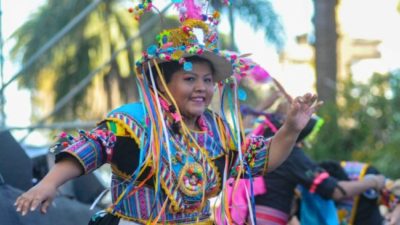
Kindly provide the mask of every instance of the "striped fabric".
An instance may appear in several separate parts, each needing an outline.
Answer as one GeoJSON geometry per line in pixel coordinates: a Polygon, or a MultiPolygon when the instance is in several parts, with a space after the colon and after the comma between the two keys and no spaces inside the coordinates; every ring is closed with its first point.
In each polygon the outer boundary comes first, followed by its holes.
{"type": "Polygon", "coordinates": [[[69,146],[60,153],[57,157],[63,154],[69,154],[77,159],[81,165],[84,170],[85,174],[89,173],[96,169],[105,163],[106,158],[101,146],[99,143],[91,139],[86,140],[82,139],[69,146]]]}
{"type": "MultiPolygon", "coordinates": [[[[160,153],[160,168],[159,172],[162,192],[158,195],[155,194],[154,187],[144,185],[137,189],[135,183],[130,179],[128,174],[122,175],[113,170],[111,193],[114,206],[107,211],[112,214],[124,219],[141,223],[154,219],[160,214],[163,202],[168,199],[166,209],[160,216],[159,220],[169,223],[193,223],[194,221],[202,223],[209,223],[211,214],[208,198],[215,196],[221,191],[221,185],[222,173],[213,161],[227,153],[229,149],[224,149],[230,141],[229,136],[223,132],[225,124],[221,119],[215,120],[212,113],[207,111],[204,117],[203,125],[206,127],[205,131],[192,133],[200,148],[193,144],[181,140],[180,135],[170,135],[170,155],[174,160],[171,168],[169,165],[167,151],[161,147],[160,153]],[[200,182],[196,184],[188,184],[177,181],[182,178],[189,178],[193,173],[194,168],[201,172],[200,182]],[[197,191],[204,189],[199,185],[205,185],[205,193],[197,191]],[[202,188],[194,189],[189,189],[197,185],[202,188]],[[205,194],[205,202],[202,206],[203,194],[205,194]],[[180,152],[191,154],[183,154],[178,158],[180,152]],[[178,159],[185,156],[184,160],[178,159]]],[[[109,130],[122,136],[128,135],[138,143],[142,149],[150,144],[145,124],[146,116],[143,110],[143,105],[134,103],[126,105],[110,113],[105,121],[109,130]]],[[[95,136],[77,142],[69,147],[65,151],[77,158],[84,168],[86,173],[90,172],[107,162],[106,158],[112,158],[113,152],[119,149],[107,149],[95,136]]],[[[269,141],[259,138],[252,138],[245,158],[250,166],[253,174],[261,174],[265,169],[267,162],[269,141]]],[[[170,126],[168,132],[173,132],[170,126]]]]}
{"type": "Polygon", "coordinates": [[[144,134],[144,128],[139,123],[139,122],[132,118],[128,115],[119,113],[112,113],[114,114],[110,114],[106,121],[112,121],[116,123],[113,126],[114,131],[121,132],[121,130],[125,130],[124,131],[129,133],[132,138],[136,141],[136,143],[140,145],[140,142],[139,137],[142,137],[144,134]]]}
{"type": "MultiPolygon", "coordinates": [[[[160,200],[154,207],[155,199],[155,194],[153,189],[148,187],[143,187],[133,194],[131,197],[123,199],[122,203],[118,207],[118,209],[113,209],[115,210],[114,214],[123,215],[122,218],[132,219],[135,218],[140,218],[139,222],[142,221],[146,221],[155,216],[157,216],[161,209],[160,200]]],[[[173,213],[168,210],[161,216],[160,220],[164,221],[168,221],[170,223],[183,223],[190,222],[194,220],[194,218],[199,218],[199,221],[206,220],[210,217],[210,205],[208,201],[204,208],[202,208],[199,212],[191,213],[173,213]]],[[[114,188],[112,192],[112,198],[114,202],[117,199],[119,195],[129,184],[121,181],[118,177],[113,176],[112,184],[114,188]]],[[[165,200],[165,196],[161,198],[165,200]]]]}
{"type": "Polygon", "coordinates": [[[257,225],[286,225],[288,221],[289,216],[285,213],[275,209],[265,206],[256,205],[256,219],[257,225]]]}

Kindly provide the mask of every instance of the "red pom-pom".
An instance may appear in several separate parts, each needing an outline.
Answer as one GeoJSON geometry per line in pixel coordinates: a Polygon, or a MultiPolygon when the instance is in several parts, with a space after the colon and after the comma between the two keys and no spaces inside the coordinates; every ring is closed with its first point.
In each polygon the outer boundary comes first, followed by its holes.
{"type": "Polygon", "coordinates": [[[189,33],[191,30],[191,28],[187,26],[183,26],[182,29],[186,34],[190,34],[189,33]]]}

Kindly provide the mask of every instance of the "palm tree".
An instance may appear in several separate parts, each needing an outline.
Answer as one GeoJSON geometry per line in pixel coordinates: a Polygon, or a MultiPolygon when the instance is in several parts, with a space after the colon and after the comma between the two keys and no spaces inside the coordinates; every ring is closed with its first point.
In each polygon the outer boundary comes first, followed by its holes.
{"type": "MultiPolygon", "coordinates": [[[[116,0],[105,0],[88,16],[76,27],[61,39],[58,44],[40,58],[36,63],[27,70],[23,71],[19,84],[31,90],[33,94],[33,100],[38,106],[34,112],[38,115],[44,115],[38,109],[50,111],[54,105],[75,87],[80,81],[110,58],[115,51],[123,46],[140,28],[120,1],[116,0]],[[48,101],[41,101],[44,97],[48,101]]],[[[134,78],[134,69],[135,55],[139,55],[141,51],[141,46],[148,46],[148,40],[154,40],[154,34],[160,31],[161,27],[154,26],[152,31],[148,32],[137,42],[130,43],[130,47],[117,56],[107,67],[99,71],[91,82],[89,87],[83,90],[55,115],[55,120],[70,120],[75,118],[86,119],[94,119],[99,118],[112,108],[122,103],[134,100],[137,96],[134,78]],[[90,114],[85,113],[90,108],[90,114]]],[[[17,42],[12,51],[13,58],[24,63],[57,32],[69,22],[89,4],[90,0],[50,0],[26,23],[17,30],[13,36],[17,42]]],[[[254,28],[265,27],[269,39],[278,41],[280,27],[268,1],[238,1],[231,9],[231,19],[233,27],[233,11],[249,19],[254,28]]],[[[164,20],[166,29],[172,20],[164,20]]],[[[149,16],[144,16],[140,22],[146,22],[149,16]]]]}
{"type": "MultiPolygon", "coordinates": [[[[29,69],[24,71],[19,81],[20,85],[32,90],[35,102],[44,97],[48,99],[45,107],[51,108],[53,103],[56,102],[64,96],[89,73],[110,58],[115,50],[121,48],[137,29],[132,17],[118,0],[105,0],[76,27],[63,37],[59,43],[44,55],[33,65],[29,69]]],[[[56,119],[71,119],[77,116],[83,119],[92,118],[98,116],[122,101],[126,102],[135,98],[135,85],[132,73],[135,60],[132,47],[122,52],[107,68],[100,71],[91,83],[90,88],[86,88],[68,103],[68,107],[64,107],[60,113],[56,115],[56,119]],[[88,115],[84,110],[88,108],[92,108],[90,112],[98,113],[88,115]],[[103,93],[113,93],[107,96],[103,93]]],[[[58,31],[70,21],[88,5],[93,1],[87,0],[48,0],[32,18],[17,30],[13,36],[17,42],[11,52],[15,59],[20,59],[24,63],[58,31]]]]}
{"type": "MultiPolygon", "coordinates": [[[[248,22],[255,30],[262,29],[264,30],[267,40],[274,44],[278,50],[282,49],[283,45],[284,34],[282,25],[277,14],[274,10],[271,1],[267,0],[234,0],[232,5],[227,8],[228,17],[230,29],[230,44],[229,49],[234,51],[238,50],[237,49],[234,36],[235,32],[235,15],[239,15],[243,20],[248,22]]],[[[211,1],[212,7],[218,10],[223,12],[224,7],[221,1],[211,1]]]]}

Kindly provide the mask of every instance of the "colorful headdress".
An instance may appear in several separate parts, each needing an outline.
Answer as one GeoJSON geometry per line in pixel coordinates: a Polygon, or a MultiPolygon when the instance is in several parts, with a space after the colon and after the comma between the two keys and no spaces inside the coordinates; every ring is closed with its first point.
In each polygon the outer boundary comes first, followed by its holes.
{"type": "MultiPolygon", "coordinates": [[[[161,85],[167,86],[159,66],[160,63],[173,61],[181,63],[184,70],[190,71],[192,67],[191,62],[184,59],[191,56],[198,56],[209,60],[215,69],[214,80],[218,82],[216,90],[220,95],[221,107],[218,121],[231,121],[227,128],[224,123],[217,123],[217,114],[212,114],[214,122],[218,128],[217,133],[225,132],[237,149],[239,161],[243,164],[242,146],[244,138],[244,134],[241,128],[241,122],[238,104],[237,80],[230,76],[236,71],[244,73],[253,66],[242,64],[244,56],[236,53],[220,51],[218,47],[218,38],[216,26],[219,22],[219,12],[208,13],[202,9],[207,9],[207,1],[193,0],[171,0],[179,11],[181,26],[174,29],[165,30],[156,37],[158,45],[152,45],[143,52],[142,56],[136,63],[138,86],[146,117],[142,125],[151,139],[146,147],[150,149],[152,160],[146,162],[152,164],[155,180],[156,196],[161,194],[161,190],[165,185],[164,181],[159,179],[163,171],[160,162],[162,153],[171,169],[173,157],[170,144],[170,130],[165,121],[165,114],[173,116],[174,121],[173,125],[178,125],[183,142],[202,150],[200,146],[182,119],[180,112],[172,95],[167,88],[163,94],[159,92],[155,84],[155,77],[159,76],[161,85]],[[229,106],[229,119],[224,113],[229,106]],[[202,35],[198,35],[197,31],[201,31],[202,35]]],[[[152,2],[148,0],[131,10],[137,18],[144,12],[153,8],[152,2]]],[[[171,211],[178,211],[185,208],[185,206],[169,199],[171,203],[171,211]]],[[[224,190],[229,171],[225,168],[221,185],[224,190]]],[[[132,183],[125,191],[124,196],[136,190],[132,183]]],[[[162,213],[156,215],[153,222],[157,222],[162,213]]],[[[169,197],[174,195],[177,191],[172,189],[169,197]]],[[[167,201],[161,203],[165,211],[167,201]]],[[[205,200],[202,196],[200,207],[205,200]]],[[[137,168],[135,174],[140,173],[137,168]]],[[[120,204],[117,200],[116,207],[120,204]]],[[[144,185],[143,181],[138,185],[144,185]]],[[[119,199],[125,197],[121,195],[119,199]]],[[[141,165],[145,162],[141,161],[141,165]]],[[[179,182],[183,182],[182,178],[179,182]]]]}
{"type": "MultiPolygon", "coordinates": [[[[185,62],[185,58],[194,55],[207,59],[213,64],[215,71],[214,80],[218,82],[232,75],[233,68],[231,61],[227,60],[225,56],[218,50],[218,36],[216,26],[219,22],[220,15],[217,11],[211,14],[202,11],[205,3],[201,3],[195,0],[186,0],[184,1],[174,0],[172,1],[179,10],[181,25],[180,27],[163,31],[156,37],[158,44],[150,46],[143,52],[142,56],[136,63],[138,72],[143,74],[148,67],[147,63],[150,62],[150,64],[172,61],[176,61],[182,64],[185,70],[191,70],[191,62],[185,62]]],[[[149,10],[152,6],[151,1],[146,1],[134,11],[136,15],[140,15],[145,9],[149,10]]]]}
{"type": "Polygon", "coordinates": [[[222,50],[222,55],[233,64],[233,75],[236,79],[239,83],[240,82],[242,78],[246,77],[251,79],[255,81],[257,83],[266,83],[272,80],[272,78],[270,74],[262,67],[257,63],[254,61],[249,57],[252,54],[242,54],[235,52],[226,50],[222,50]]]}

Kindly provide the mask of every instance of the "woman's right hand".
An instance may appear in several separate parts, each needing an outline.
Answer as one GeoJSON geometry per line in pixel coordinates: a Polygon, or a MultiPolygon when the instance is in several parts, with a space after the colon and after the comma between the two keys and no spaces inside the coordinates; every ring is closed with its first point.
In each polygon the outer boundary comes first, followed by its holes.
{"type": "Polygon", "coordinates": [[[57,188],[63,184],[67,181],[80,175],[84,172],[78,161],[70,157],[68,157],[58,162],[54,165],[46,176],[35,186],[26,192],[19,196],[14,204],[17,212],[21,212],[22,215],[26,215],[27,211],[33,211],[40,206],[40,210],[42,213],[46,213],[49,206],[55,197],[57,192],[57,188]]]}
{"type": "Polygon", "coordinates": [[[21,213],[24,217],[28,212],[29,211],[33,211],[40,206],[40,209],[41,213],[47,213],[47,210],[57,193],[57,189],[55,186],[43,183],[38,184],[19,196],[14,204],[16,208],[16,211],[21,213]]]}

